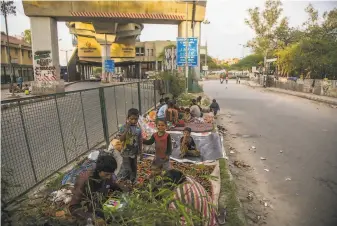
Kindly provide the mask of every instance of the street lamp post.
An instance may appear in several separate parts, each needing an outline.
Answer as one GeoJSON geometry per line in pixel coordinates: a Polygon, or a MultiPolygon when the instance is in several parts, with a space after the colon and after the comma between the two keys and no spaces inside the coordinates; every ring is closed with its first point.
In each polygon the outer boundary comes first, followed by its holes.
{"type": "Polygon", "coordinates": [[[247,45],[241,44],[238,45],[241,46],[242,46],[242,60],[244,57],[244,50],[246,46],[247,45]]]}
{"type": "Polygon", "coordinates": [[[69,80],[70,77],[69,74],[68,59],[68,51],[73,51],[71,50],[61,50],[61,51],[66,53],[66,58],[67,72],[67,78],[68,82],[70,82],[70,78],[69,80]]]}
{"type": "MultiPolygon", "coordinates": [[[[208,50],[207,41],[207,32],[205,32],[205,48],[206,46],[205,55],[205,60],[204,65],[205,63],[205,67],[206,69],[207,63],[207,54],[208,50]]],[[[210,24],[210,20],[209,22],[207,19],[204,21],[203,20],[203,24],[207,25],[210,24]]],[[[205,69],[204,73],[204,76],[207,76],[207,72],[205,69]]]]}

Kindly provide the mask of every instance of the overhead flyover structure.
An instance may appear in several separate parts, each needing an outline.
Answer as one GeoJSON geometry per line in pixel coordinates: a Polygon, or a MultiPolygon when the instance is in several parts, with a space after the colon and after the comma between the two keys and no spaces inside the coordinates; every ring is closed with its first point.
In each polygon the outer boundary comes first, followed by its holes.
{"type": "Polygon", "coordinates": [[[108,30],[111,26],[109,23],[67,22],[67,25],[73,37],[73,43],[76,48],[75,52],[69,62],[68,67],[72,75],[79,75],[75,79],[88,80],[92,72],[92,66],[102,66],[102,60],[107,59],[113,59],[117,65],[121,62],[128,61],[134,59],[136,54],[135,51],[135,43],[137,38],[141,33],[143,26],[142,24],[130,23],[123,23],[114,24],[115,34],[114,42],[111,40],[111,36],[107,35],[102,38],[99,32],[108,30]],[[106,52],[108,46],[108,52],[106,52]]]}
{"type": "MultiPolygon", "coordinates": [[[[117,0],[105,1],[32,1],[23,0],[23,6],[25,14],[30,18],[31,22],[32,42],[34,77],[37,84],[54,83],[58,86],[58,82],[60,79],[60,69],[58,52],[57,21],[77,22],[90,23],[95,27],[95,38],[101,46],[101,58],[102,62],[106,59],[111,57],[110,50],[113,43],[119,43],[123,38],[123,31],[117,29],[120,24],[125,27],[147,23],[152,24],[178,24],[178,37],[201,37],[201,22],[205,19],[206,1],[121,1],[117,0]],[[116,35],[119,31],[121,36],[116,35]]],[[[200,71],[200,61],[196,71],[200,71]]],[[[129,35],[130,30],[124,34],[129,35]]],[[[138,33],[135,28],[133,32],[138,33]]],[[[103,68],[104,70],[104,63],[102,63],[103,68]]]]}

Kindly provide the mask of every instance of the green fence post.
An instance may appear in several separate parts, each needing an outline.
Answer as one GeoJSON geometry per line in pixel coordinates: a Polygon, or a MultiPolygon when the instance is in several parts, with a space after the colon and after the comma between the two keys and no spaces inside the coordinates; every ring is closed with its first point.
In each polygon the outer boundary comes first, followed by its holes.
{"type": "Polygon", "coordinates": [[[105,141],[108,149],[109,145],[109,136],[107,118],[105,102],[104,89],[105,88],[101,87],[99,89],[99,97],[100,101],[101,113],[103,128],[103,130],[105,141]]]}
{"type": "Polygon", "coordinates": [[[84,125],[84,129],[86,140],[87,147],[88,151],[90,149],[89,144],[87,133],[86,124],[84,109],[82,96],[82,92],[80,92],[80,96],[81,104],[82,114],[84,125]]]}
{"type": "Polygon", "coordinates": [[[154,99],[154,108],[156,111],[156,92],[155,85],[155,81],[153,81],[153,86],[154,96],[153,101],[154,99]]]}
{"type": "Polygon", "coordinates": [[[35,181],[36,184],[38,181],[36,173],[36,171],[33,160],[30,147],[27,135],[27,133],[24,121],[22,109],[20,101],[18,101],[20,116],[22,123],[24,133],[24,137],[26,142],[29,158],[31,165],[35,181]]]}
{"type": "Polygon", "coordinates": [[[57,98],[55,94],[54,97],[55,103],[56,105],[57,115],[59,123],[59,127],[61,136],[62,143],[64,151],[64,154],[65,158],[67,164],[68,162],[68,158],[65,145],[64,138],[63,134],[61,121],[60,118],[59,110],[57,102],[57,98]]]}
{"type": "Polygon", "coordinates": [[[137,82],[138,92],[138,96],[139,110],[140,116],[142,113],[141,114],[142,111],[141,106],[142,108],[141,99],[141,93],[140,86],[140,82],[137,82]]]}
{"type": "Polygon", "coordinates": [[[114,89],[114,97],[115,109],[117,124],[117,131],[119,131],[119,127],[118,112],[117,105],[116,96],[116,92],[115,88],[117,87],[113,87],[114,89]]]}

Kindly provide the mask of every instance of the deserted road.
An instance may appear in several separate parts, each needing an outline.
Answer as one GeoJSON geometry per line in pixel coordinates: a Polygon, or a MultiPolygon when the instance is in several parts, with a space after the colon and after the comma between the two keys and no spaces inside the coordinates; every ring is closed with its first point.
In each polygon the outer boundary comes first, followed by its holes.
{"type": "Polygon", "coordinates": [[[326,105],[300,98],[271,92],[260,88],[253,88],[237,84],[231,80],[226,90],[226,84],[221,84],[217,81],[205,81],[204,86],[205,93],[211,97],[216,98],[221,108],[220,117],[230,117],[230,123],[235,126],[244,142],[256,146],[256,153],[247,149],[237,151],[248,155],[252,161],[254,170],[257,175],[261,175],[264,181],[257,186],[263,187],[273,197],[274,211],[268,218],[274,218],[273,223],[267,221],[267,225],[280,226],[286,225],[295,226],[337,226],[337,110],[326,105]],[[263,156],[267,160],[259,160],[263,156]],[[263,169],[269,169],[268,173],[263,169]]]}

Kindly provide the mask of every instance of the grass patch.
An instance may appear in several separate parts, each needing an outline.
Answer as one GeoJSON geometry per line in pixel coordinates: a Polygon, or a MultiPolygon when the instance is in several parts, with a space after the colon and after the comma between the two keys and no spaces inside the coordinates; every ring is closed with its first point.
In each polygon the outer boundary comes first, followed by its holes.
{"type": "Polygon", "coordinates": [[[55,191],[58,190],[61,186],[61,184],[62,180],[65,175],[65,173],[57,172],[57,176],[47,183],[46,186],[49,189],[47,190],[51,190],[55,191]]]}
{"type": "Polygon", "coordinates": [[[186,107],[190,105],[192,99],[197,99],[198,96],[202,96],[202,98],[201,105],[207,107],[211,104],[211,100],[206,96],[202,94],[204,93],[198,93],[194,94],[190,93],[184,93],[180,95],[179,95],[177,99],[177,102],[179,106],[186,106],[186,107]]]}
{"type": "Polygon", "coordinates": [[[219,162],[221,182],[221,186],[219,198],[219,208],[226,208],[227,210],[227,215],[226,226],[242,226],[246,225],[245,219],[243,214],[242,213],[240,203],[237,197],[236,188],[236,187],[235,183],[231,180],[227,163],[225,159],[220,159],[219,162]]]}

